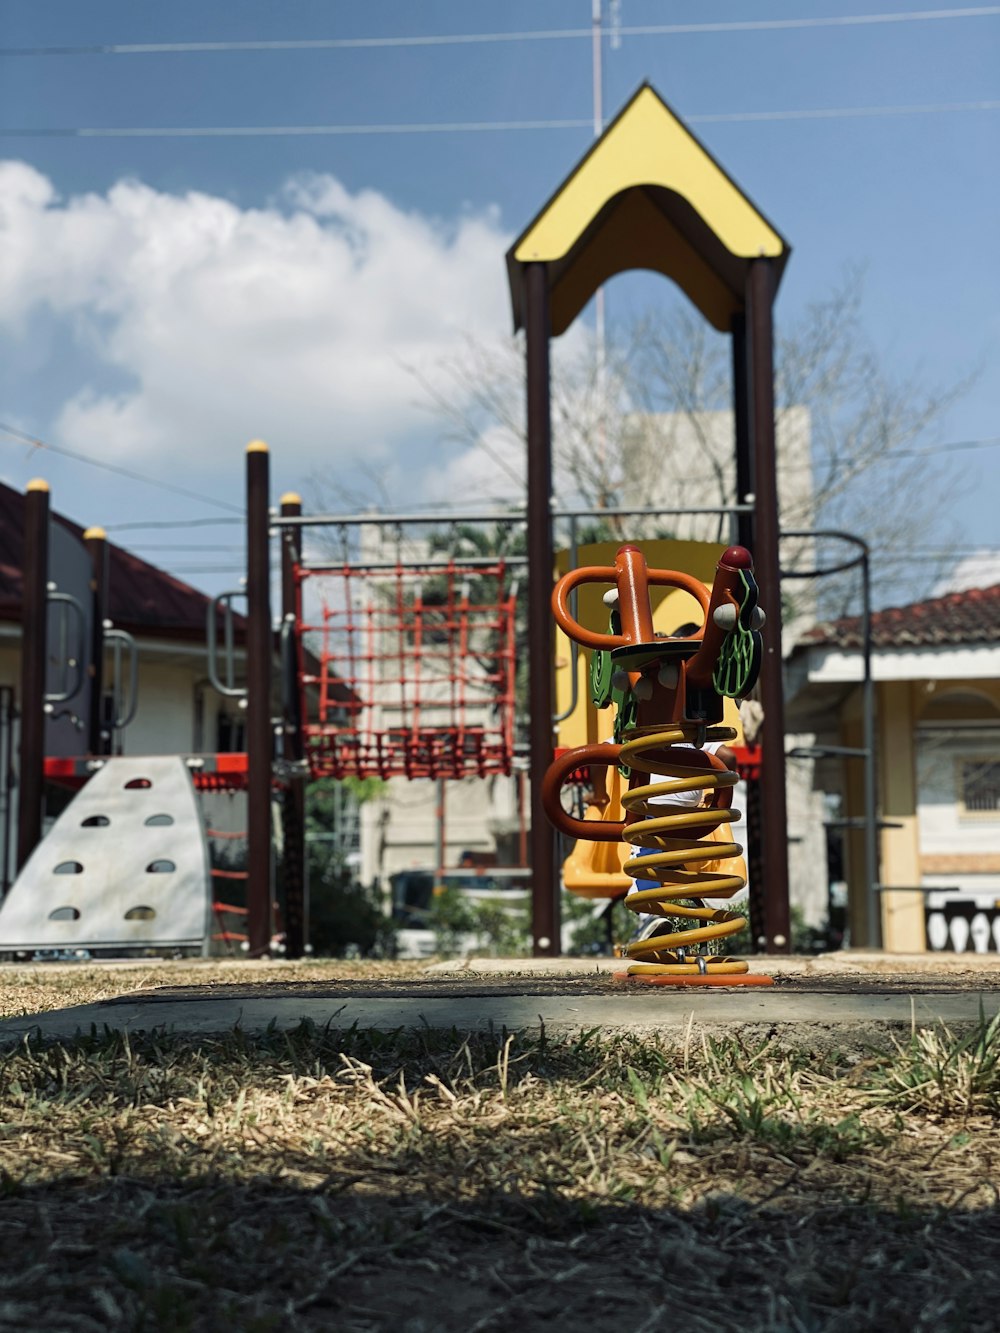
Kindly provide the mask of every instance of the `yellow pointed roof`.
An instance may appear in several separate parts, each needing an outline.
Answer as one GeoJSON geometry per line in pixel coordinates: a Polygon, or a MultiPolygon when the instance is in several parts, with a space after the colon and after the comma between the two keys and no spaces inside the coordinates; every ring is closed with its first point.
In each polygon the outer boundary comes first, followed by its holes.
{"type": "Polygon", "coordinates": [[[729,332],[733,315],[743,311],[746,272],[750,259],[766,257],[775,261],[777,282],[790,252],[788,244],[650,85],[644,83],[514,244],[506,255],[516,329],[524,322],[524,266],[538,261],[547,264],[552,335],[563,333],[602,284],[617,273],[638,268],[654,270],[675,281],[714,327],[729,332]]]}

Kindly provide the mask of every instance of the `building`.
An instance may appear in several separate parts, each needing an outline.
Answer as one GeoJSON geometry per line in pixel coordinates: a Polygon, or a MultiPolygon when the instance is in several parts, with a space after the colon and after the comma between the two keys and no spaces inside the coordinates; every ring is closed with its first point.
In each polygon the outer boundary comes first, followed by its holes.
{"type": "MultiPolygon", "coordinates": [[[[210,600],[202,593],[111,542],[107,542],[107,617],[117,630],[133,637],[137,652],[136,695],[132,702],[129,680],[122,681],[119,700],[129,711],[134,701],[134,717],[126,727],[114,730],[113,752],[129,755],[230,752],[243,750],[243,716],[237,700],[222,697],[209,681],[206,656],[206,621],[210,600]]],[[[8,884],[15,857],[13,805],[16,801],[19,699],[24,588],[23,565],[25,496],[0,483],[0,840],[5,845],[0,857],[8,884]]],[[[76,598],[86,619],[90,611],[90,558],[81,543],[82,528],[54,512],[50,516],[49,576],[53,591],[76,598]]],[[[77,683],[75,661],[87,659],[77,637],[78,623],[63,605],[50,606],[47,690],[63,694],[77,683]]],[[[46,721],[45,756],[80,756],[86,751],[86,689],[82,683],[74,697],[53,707],[46,721]]]]}
{"type": "MultiPolygon", "coordinates": [[[[953,593],[872,614],[872,674],[875,685],[878,810],[882,824],[879,842],[881,930],[885,948],[895,952],[919,952],[930,948],[1000,952],[1000,584],[953,593]]],[[[787,708],[794,725],[815,732],[820,743],[861,746],[861,621],[855,616],[817,625],[805,634],[788,661],[787,708]]],[[[814,785],[828,794],[831,807],[850,819],[862,813],[860,763],[826,761],[815,770],[814,785]]],[[[866,944],[866,890],[860,834],[848,834],[845,849],[851,943],[866,944]]]]}

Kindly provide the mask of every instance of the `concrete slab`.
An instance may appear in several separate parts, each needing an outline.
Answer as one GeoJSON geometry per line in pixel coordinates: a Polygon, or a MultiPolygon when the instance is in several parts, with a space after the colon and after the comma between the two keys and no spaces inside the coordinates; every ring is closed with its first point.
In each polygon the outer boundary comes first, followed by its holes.
{"type": "MultiPolygon", "coordinates": [[[[754,955],[747,958],[750,972],[784,976],[899,975],[977,973],[1000,978],[1000,954],[945,953],[939,952],[906,955],[857,950],[815,955],[754,955]]],[[[426,974],[444,976],[468,974],[480,975],[567,976],[605,975],[622,971],[624,960],[613,957],[507,958],[471,957],[443,960],[426,966],[426,974]]]]}
{"type": "Polygon", "coordinates": [[[29,1035],[58,1039],[91,1032],[164,1030],[196,1036],[224,1032],[238,1027],[249,1033],[261,1032],[273,1023],[280,1029],[293,1028],[306,1018],[319,1027],[347,1028],[353,1025],[384,1030],[424,1026],[467,1031],[544,1028],[561,1033],[589,1028],[640,1033],[744,1028],[830,1032],[862,1029],[974,1023],[982,1013],[992,1019],[1000,1010],[1000,991],[897,989],[887,992],[802,992],[787,988],[680,992],[649,988],[602,993],[520,994],[515,987],[505,993],[422,994],[404,986],[392,993],[328,996],[275,994],[228,995],[216,994],[181,999],[154,993],[0,1021],[0,1044],[9,1045],[29,1035]]]}

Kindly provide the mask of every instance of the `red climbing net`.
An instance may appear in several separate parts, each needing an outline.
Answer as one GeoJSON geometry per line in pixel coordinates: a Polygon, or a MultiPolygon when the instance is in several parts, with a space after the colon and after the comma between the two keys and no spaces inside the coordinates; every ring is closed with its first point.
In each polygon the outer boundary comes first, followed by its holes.
{"type": "Polygon", "coordinates": [[[514,600],[504,562],[484,566],[453,561],[368,569],[351,565],[298,569],[298,648],[300,704],[308,763],[314,776],[453,778],[510,772],[513,747],[515,652],[514,600]]]}

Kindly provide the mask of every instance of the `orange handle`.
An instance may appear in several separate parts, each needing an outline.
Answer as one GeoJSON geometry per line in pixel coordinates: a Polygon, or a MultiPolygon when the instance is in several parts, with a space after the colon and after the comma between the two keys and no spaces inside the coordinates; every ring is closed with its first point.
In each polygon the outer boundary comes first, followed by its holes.
{"type": "MultiPolygon", "coordinates": [[[[596,649],[610,649],[637,641],[627,634],[617,635],[592,631],[578,623],[570,613],[568,602],[569,594],[582,583],[608,583],[618,587],[618,568],[611,566],[587,566],[570,571],[556,583],[552,596],[552,612],[557,623],[568,636],[587,648],[596,649]]],[[[689,593],[697,599],[706,617],[709,606],[709,595],[701,581],[679,571],[647,569],[645,582],[650,585],[674,587],[689,593]]],[[[620,600],[624,599],[619,586],[620,600]]]]}
{"type": "Polygon", "coordinates": [[[542,800],[543,808],[549,820],[557,830],[572,838],[593,841],[619,842],[625,826],[624,822],[586,821],[571,816],[561,807],[560,792],[566,778],[573,770],[588,765],[609,767],[617,763],[621,745],[604,743],[586,745],[571,749],[554,760],[547,769],[542,782],[542,800]]]}

